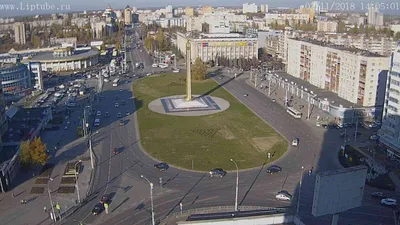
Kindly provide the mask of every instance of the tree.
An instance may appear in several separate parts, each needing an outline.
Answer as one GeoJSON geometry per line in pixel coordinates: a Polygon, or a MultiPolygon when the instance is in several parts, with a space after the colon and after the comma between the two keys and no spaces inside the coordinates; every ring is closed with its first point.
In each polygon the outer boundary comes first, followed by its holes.
{"type": "Polygon", "coordinates": [[[339,33],[343,33],[346,32],[346,26],[344,22],[340,20],[338,22],[338,31],[339,33]]]}
{"type": "Polygon", "coordinates": [[[207,66],[203,62],[200,58],[201,57],[198,57],[193,64],[191,70],[191,75],[193,80],[202,80],[206,79],[207,66]]]}
{"type": "Polygon", "coordinates": [[[119,50],[121,48],[121,44],[119,40],[118,40],[115,45],[116,47],[115,46],[116,50],[119,50]]]}
{"type": "Polygon", "coordinates": [[[393,37],[397,40],[400,40],[400,32],[396,32],[395,37],[393,37]]]}
{"type": "Polygon", "coordinates": [[[49,155],[47,154],[46,149],[47,149],[46,144],[43,143],[40,138],[36,137],[33,141],[25,141],[21,142],[20,147],[20,153],[21,163],[27,165],[45,165],[49,159],[49,155]]]}
{"type": "Polygon", "coordinates": [[[107,50],[106,49],[106,47],[104,43],[102,43],[101,47],[100,45],[100,50],[103,51],[107,50]]]}
{"type": "Polygon", "coordinates": [[[153,39],[150,37],[146,37],[144,43],[145,48],[151,52],[153,52],[155,50],[154,47],[155,43],[154,39],[153,39]]]}
{"type": "Polygon", "coordinates": [[[202,22],[202,32],[205,33],[209,33],[210,31],[210,25],[208,23],[204,22],[203,24],[202,22]]]}
{"type": "Polygon", "coordinates": [[[156,36],[156,40],[158,47],[159,51],[163,52],[169,50],[169,43],[164,34],[163,30],[161,29],[159,29],[156,36]]]}

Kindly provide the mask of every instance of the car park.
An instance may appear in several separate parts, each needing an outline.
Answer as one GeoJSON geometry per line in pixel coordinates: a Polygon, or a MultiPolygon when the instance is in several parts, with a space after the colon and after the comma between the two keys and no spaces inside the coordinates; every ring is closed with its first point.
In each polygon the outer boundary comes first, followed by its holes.
{"type": "Polygon", "coordinates": [[[155,164],[154,167],[156,169],[160,171],[164,171],[168,170],[169,166],[167,163],[162,162],[162,163],[155,164]]]}
{"type": "Polygon", "coordinates": [[[397,200],[392,198],[383,198],[385,199],[381,199],[380,203],[383,205],[388,206],[395,207],[397,204],[397,200]]]}
{"type": "Polygon", "coordinates": [[[225,176],[227,173],[227,172],[220,168],[216,168],[210,171],[209,172],[210,176],[213,177],[221,177],[221,178],[225,176]]]}
{"type": "Polygon", "coordinates": [[[268,167],[266,171],[268,174],[272,174],[277,173],[282,171],[282,168],[276,165],[271,165],[273,166],[268,167]]]}

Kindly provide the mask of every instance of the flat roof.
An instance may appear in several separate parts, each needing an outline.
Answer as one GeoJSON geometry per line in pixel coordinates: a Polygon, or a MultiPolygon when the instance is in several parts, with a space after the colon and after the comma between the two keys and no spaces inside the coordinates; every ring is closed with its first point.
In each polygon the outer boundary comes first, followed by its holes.
{"type": "Polygon", "coordinates": [[[363,106],[359,104],[353,103],[340,97],[335,93],[327,90],[322,89],[313,85],[306,81],[288,74],[285,72],[275,72],[272,74],[277,74],[284,79],[287,79],[290,83],[291,81],[295,83],[296,83],[298,87],[304,86],[303,87],[303,91],[305,87],[309,93],[311,91],[318,96],[317,97],[317,98],[323,100],[324,100],[326,97],[330,104],[339,107],[341,104],[344,108],[357,107],[363,107],[363,106]]]}
{"type": "Polygon", "coordinates": [[[40,53],[31,57],[32,58],[24,59],[24,61],[31,61],[50,62],[58,62],[69,61],[85,59],[101,54],[98,50],[92,49],[91,50],[79,51],[75,51],[73,55],[61,57],[54,57],[53,52],[48,52],[40,53]]]}
{"type": "Polygon", "coordinates": [[[329,42],[326,42],[310,38],[291,38],[291,39],[299,41],[301,41],[325,47],[327,47],[343,51],[346,51],[355,54],[367,57],[385,57],[387,56],[383,56],[377,53],[375,53],[365,50],[354,48],[349,47],[341,45],[337,45],[329,42]]]}

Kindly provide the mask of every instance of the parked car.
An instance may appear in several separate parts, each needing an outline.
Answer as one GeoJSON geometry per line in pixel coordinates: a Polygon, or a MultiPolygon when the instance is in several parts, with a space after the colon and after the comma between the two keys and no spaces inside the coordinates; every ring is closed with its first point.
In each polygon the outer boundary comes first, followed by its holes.
{"type": "Polygon", "coordinates": [[[375,198],[385,198],[384,195],[384,193],[382,192],[375,192],[371,193],[371,196],[375,198]]]}
{"type": "Polygon", "coordinates": [[[292,200],[292,195],[291,195],[286,191],[281,191],[277,193],[276,198],[277,200],[290,201],[292,200]]]}
{"type": "Polygon", "coordinates": [[[101,112],[99,111],[97,111],[96,116],[101,116],[101,112]]]}
{"type": "Polygon", "coordinates": [[[117,103],[115,103],[115,107],[118,108],[119,106],[119,104],[117,103]]]}
{"type": "Polygon", "coordinates": [[[164,162],[156,164],[155,163],[154,168],[160,171],[164,171],[168,170],[169,166],[167,163],[162,163],[164,162]]]}
{"type": "Polygon", "coordinates": [[[375,134],[374,134],[370,136],[370,140],[378,140],[379,138],[379,136],[375,134]]]}
{"type": "Polygon", "coordinates": [[[122,116],[122,114],[121,113],[117,113],[117,118],[121,118],[122,116]]]}
{"type": "Polygon", "coordinates": [[[282,168],[276,165],[271,165],[273,166],[268,167],[266,171],[268,174],[272,174],[277,173],[282,171],[282,168]]]}
{"type": "Polygon", "coordinates": [[[124,120],[120,119],[122,120],[119,120],[119,125],[122,126],[124,125],[124,120]]]}
{"type": "Polygon", "coordinates": [[[221,178],[225,176],[227,173],[227,172],[220,168],[216,168],[210,171],[209,172],[210,176],[213,177],[221,177],[221,178]]]}
{"type": "Polygon", "coordinates": [[[101,213],[104,209],[104,204],[100,202],[96,204],[93,209],[92,212],[93,215],[97,215],[101,213]]]}
{"type": "Polygon", "coordinates": [[[175,73],[179,73],[181,71],[178,69],[176,69],[171,72],[175,73]]]}
{"type": "Polygon", "coordinates": [[[106,195],[103,195],[100,201],[100,203],[104,204],[105,203],[109,204],[110,202],[110,198],[108,194],[104,194],[106,195]]]}
{"type": "Polygon", "coordinates": [[[125,105],[125,101],[123,99],[121,102],[121,105],[125,105]]]}
{"type": "Polygon", "coordinates": [[[110,117],[109,112],[105,112],[105,117],[109,117],[109,115],[110,117]]]}
{"type": "Polygon", "coordinates": [[[397,200],[390,198],[383,198],[385,199],[381,199],[380,203],[383,205],[388,206],[395,207],[397,204],[397,200]]]}

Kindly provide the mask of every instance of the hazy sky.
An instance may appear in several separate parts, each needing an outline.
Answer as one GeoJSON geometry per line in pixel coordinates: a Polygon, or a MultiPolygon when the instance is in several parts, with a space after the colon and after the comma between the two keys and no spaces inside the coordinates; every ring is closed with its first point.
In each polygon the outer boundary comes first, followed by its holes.
{"type": "MultiPolygon", "coordinates": [[[[204,5],[209,4],[215,6],[219,6],[223,5],[230,6],[240,6],[246,2],[260,4],[267,4],[271,7],[297,7],[308,4],[313,0],[305,1],[307,0],[284,0],[252,1],[230,0],[167,0],[169,1],[161,0],[134,0],[136,1],[128,0],[25,0],[21,1],[17,0],[0,0],[0,17],[23,15],[50,14],[58,10],[37,10],[25,9],[31,7],[31,5],[41,4],[39,5],[48,4],[52,4],[57,8],[66,7],[65,4],[68,4],[69,8],[68,12],[98,9],[104,9],[109,3],[112,8],[117,9],[123,8],[127,5],[134,6],[139,8],[146,7],[164,7],[169,4],[173,6],[184,6],[188,5],[193,6],[204,5]],[[7,10],[3,8],[8,4],[12,4],[20,10],[7,10]],[[21,4],[23,9],[21,11],[21,4]]],[[[365,8],[365,6],[369,0],[353,0],[351,1],[337,1],[338,2],[354,2],[359,9],[363,3],[365,8]]],[[[324,0],[319,2],[327,5],[336,1],[332,0],[324,0]]],[[[392,0],[381,0],[380,2],[390,3],[397,2],[392,0]]],[[[396,8],[394,11],[394,14],[400,15],[400,9],[396,8]]],[[[399,2],[396,7],[400,7],[399,2]]]]}

